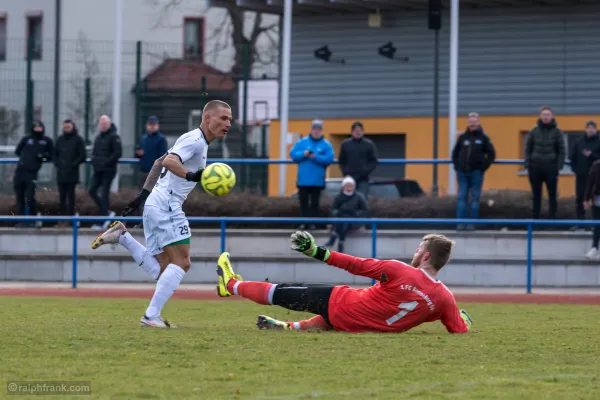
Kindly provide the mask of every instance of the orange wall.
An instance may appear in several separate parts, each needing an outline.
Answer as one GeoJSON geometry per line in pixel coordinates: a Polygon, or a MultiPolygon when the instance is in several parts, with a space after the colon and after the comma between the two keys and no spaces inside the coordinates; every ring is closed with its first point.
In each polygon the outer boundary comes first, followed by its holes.
{"type": "MultiPolygon", "coordinates": [[[[366,134],[406,134],[406,159],[433,159],[432,118],[418,118],[384,118],[362,119],[366,134]]],[[[484,129],[491,138],[497,152],[497,159],[523,159],[521,132],[530,130],[537,120],[537,116],[495,116],[491,117],[482,117],[481,122],[484,129]]],[[[517,175],[520,166],[504,165],[493,165],[485,175],[484,190],[497,189],[509,189],[530,190],[527,175],[517,175]]],[[[340,141],[349,135],[351,125],[355,120],[346,119],[324,120],[324,130],[327,139],[331,141],[337,158],[340,141]]],[[[432,165],[407,164],[405,177],[417,180],[425,191],[430,191],[432,183],[432,165]]],[[[572,115],[556,117],[560,128],[567,131],[584,130],[585,122],[590,119],[599,119],[597,115],[572,115]]],[[[440,118],[438,152],[439,158],[449,158],[448,117],[440,118]]],[[[280,159],[280,121],[276,120],[271,122],[269,153],[273,159],[280,159]]],[[[562,175],[559,179],[559,195],[564,196],[574,196],[574,176],[562,175]]],[[[269,165],[269,195],[279,195],[279,165],[269,165]]],[[[297,169],[296,165],[286,165],[286,194],[289,195],[295,191],[297,169]]],[[[288,132],[302,133],[305,137],[309,130],[311,120],[290,120],[288,124],[288,132]]],[[[447,193],[449,169],[447,165],[439,165],[438,170],[438,183],[441,195],[447,193]]],[[[330,176],[339,176],[340,172],[338,166],[332,166],[328,172],[330,176]]],[[[466,117],[459,117],[457,123],[460,128],[466,126],[466,117]]],[[[289,151],[292,145],[287,145],[286,159],[289,159],[289,151]]]]}

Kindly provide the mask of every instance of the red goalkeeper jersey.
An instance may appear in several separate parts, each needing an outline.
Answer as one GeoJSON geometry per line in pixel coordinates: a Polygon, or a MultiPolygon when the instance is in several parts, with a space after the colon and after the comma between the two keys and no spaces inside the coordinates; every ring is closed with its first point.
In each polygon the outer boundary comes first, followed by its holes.
{"type": "Polygon", "coordinates": [[[423,270],[414,268],[400,261],[392,260],[363,259],[331,251],[327,264],[343,269],[353,274],[372,278],[381,281],[370,288],[356,289],[345,286],[338,286],[334,288],[329,301],[329,319],[335,330],[351,332],[404,332],[425,322],[441,321],[450,333],[467,333],[467,325],[461,317],[453,295],[443,283],[433,278],[423,270]]]}

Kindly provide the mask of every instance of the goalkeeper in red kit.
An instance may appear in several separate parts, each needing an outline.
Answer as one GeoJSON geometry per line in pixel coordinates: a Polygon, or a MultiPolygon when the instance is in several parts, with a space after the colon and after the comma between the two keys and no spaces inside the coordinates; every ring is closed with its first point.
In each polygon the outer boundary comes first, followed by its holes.
{"type": "Polygon", "coordinates": [[[297,232],[291,235],[291,246],[294,250],[356,275],[372,278],[380,282],[368,288],[358,289],[345,286],[320,285],[295,283],[281,284],[241,281],[235,274],[231,265],[229,252],[220,256],[217,269],[219,281],[217,288],[220,297],[235,295],[242,296],[260,304],[280,306],[290,310],[315,313],[316,317],[298,322],[280,321],[264,315],[259,316],[257,324],[260,329],[308,331],[313,330],[333,330],[351,332],[404,332],[425,322],[440,321],[450,333],[467,333],[473,322],[466,311],[458,309],[454,296],[446,286],[437,279],[437,274],[448,262],[454,242],[442,235],[426,235],[414,254],[411,266],[396,260],[384,260],[360,258],[332,251],[316,245],[313,237],[307,232],[297,232]]]}

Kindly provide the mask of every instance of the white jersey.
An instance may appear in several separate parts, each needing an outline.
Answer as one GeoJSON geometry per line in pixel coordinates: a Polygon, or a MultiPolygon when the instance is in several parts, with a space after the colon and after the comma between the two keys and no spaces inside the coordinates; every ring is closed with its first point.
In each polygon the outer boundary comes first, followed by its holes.
{"type": "MultiPolygon", "coordinates": [[[[145,204],[161,208],[162,210],[174,211],[182,208],[182,205],[188,195],[196,186],[196,182],[191,182],[183,178],[178,177],[163,167],[160,177],[145,204]]],[[[171,149],[168,150],[168,154],[174,154],[178,156],[186,169],[193,172],[206,167],[208,144],[201,129],[197,128],[179,137],[171,149]]]]}

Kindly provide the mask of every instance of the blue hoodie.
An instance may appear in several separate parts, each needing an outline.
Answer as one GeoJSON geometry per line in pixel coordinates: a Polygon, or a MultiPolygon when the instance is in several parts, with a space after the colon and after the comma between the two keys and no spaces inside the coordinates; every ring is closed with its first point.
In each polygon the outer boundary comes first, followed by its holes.
{"type": "Polygon", "coordinates": [[[294,162],[298,164],[297,186],[305,187],[308,186],[325,187],[325,175],[327,167],[333,162],[334,155],[332,146],[328,141],[322,138],[316,140],[309,136],[300,140],[295,144],[290,152],[290,156],[294,162]],[[315,154],[315,158],[305,157],[304,152],[308,150],[315,154]]]}
{"type": "Polygon", "coordinates": [[[140,159],[139,167],[141,171],[146,173],[150,171],[155,161],[166,153],[168,149],[167,139],[158,131],[152,135],[144,134],[141,139],[140,145],[137,149],[143,149],[144,155],[140,159]]]}

